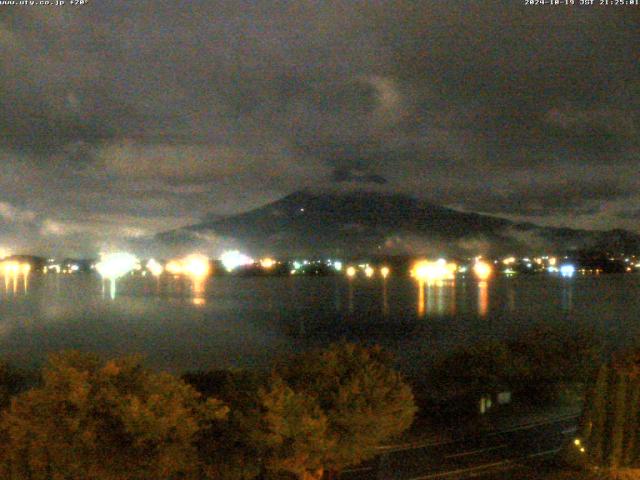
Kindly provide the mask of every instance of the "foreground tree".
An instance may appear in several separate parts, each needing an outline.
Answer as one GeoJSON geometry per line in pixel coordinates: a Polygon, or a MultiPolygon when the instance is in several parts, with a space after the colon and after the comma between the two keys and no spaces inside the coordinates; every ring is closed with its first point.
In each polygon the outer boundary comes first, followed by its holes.
{"type": "Polygon", "coordinates": [[[601,362],[601,344],[590,332],[581,329],[571,330],[564,327],[552,327],[541,325],[527,332],[516,340],[508,344],[513,358],[517,360],[519,364],[525,366],[513,383],[515,388],[526,393],[529,397],[545,402],[555,399],[564,385],[573,385],[583,387],[593,374],[594,368],[601,362]]]}
{"type": "Polygon", "coordinates": [[[12,397],[25,390],[29,384],[34,382],[35,378],[30,378],[27,374],[4,363],[0,363],[0,410],[1,410],[9,406],[12,397]]]}
{"type": "Polygon", "coordinates": [[[610,363],[601,366],[590,385],[587,396],[582,424],[583,425],[582,438],[578,440],[576,445],[584,458],[583,464],[589,467],[594,467],[603,473],[607,472],[615,478],[640,478],[640,444],[638,436],[640,421],[640,351],[617,358],[610,363]]]}
{"type": "Polygon", "coordinates": [[[284,383],[281,378],[276,377],[270,383],[269,387],[261,389],[258,396],[258,427],[252,434],[253,439],[260,447],[264,471],[273,475],[285,472],[304,480],[320,479],[323,475],[326,457],[336,446],[328,434],[328,419],[314,398],[304,393],[296,392],[284,383]]]}
{"type": "Polygon", "coordinates": [[[459,407],[471,414],[476,408],[469,410],[470,405],[476,405],[481,395],[494,393],[501,389],[508,389],[518,397],[534,403],[546,403],[557,400],[563,396],[577,402],[581,401],[585,383],[593,373],[594,367],[600,363],[600,345],[594,337],[582,331],[570,332],[563,328],[551,328],[539,326],[510,341],[486,341],[463,347],[446,356],[435,364],[429,375],[430,387],[428,400],[439,406],[445,406],[454,410],[459,407]]]}
{"type": "Polygon", "coordinates": [[[473,398],[475,402],[482,394],[493,393],[498,389],[505,386],[512,387],[527,372],[527,365],[522,362],[521,357],[514,355],[505,342],[491,341],[476,344],[460,349],[447,356],[435,365],[431,372],[430,379],[432,387],[430,394],[432,399],[437,403],[450,403],[454,405],[459,398],[473,398]]]}
{"type": "Polygon", "coordinates": [[[222,480],[252,480],[264,472],[263,460],[266,448],[256,433],[261,424],[260,391],[268,386],[268,378],[250,371],[214,370],[214,371],[185,374],[182,378],[205,396],[218,398],[230,407],[226,420],[209,422],[199,433],[197,443],[200,458],[207,478],[222,480]]]}
{"type": "Polygon", "coordinates": [[[84,480],[114,479],[123,480],[199,478],[199,463],[194,442],[202,426],[225,416],[227,408],[213,398],[203,401],[193,388],[167,374],[157,374],[144,369],[137,358],[127,358],[103,362],[97,356],[75,352],[66,352],[51,356],[43,372],[43,386],[17,396],[0,420],[0,478],[8,480],[84,480]]]}
{"type": "Polygon", "coordinates": [[[255,478],[285,478],[316,479],[376,455],[376,446],[410,426],[416,410],[411,389],[391,366],[390,359],[378,349],[343,343],[293,357],[277,364],[270,375],[261,376],[254,373],[221,371],[184,375],[184,379],[206,395],[215,395],[231,407],[226,422],[213,422],[203,431],[199,445],[201,457],[206,464],[208,477],[229,480],[249,480],[255,478]]]}
{"type": "Polygon", "coordinates": [[[326,447],[320,465],[332,473],[375,456],[377,446],[407,429],[412,424],[416,409],[413,393],[402,377],[391,365],[391,359],[376,347],[370,348],[348,343],[337,343],[324,350],[315,350],[298,356],[276,367],[277,371],[296,394],[304,395],[315,401],[326,418],[326,447]]]}

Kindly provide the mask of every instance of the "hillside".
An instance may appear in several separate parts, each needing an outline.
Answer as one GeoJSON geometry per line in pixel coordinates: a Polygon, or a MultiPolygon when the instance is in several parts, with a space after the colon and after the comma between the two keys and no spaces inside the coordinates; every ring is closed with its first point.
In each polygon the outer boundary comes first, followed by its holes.
{"type": "Polygon", "coordinates": [[[604,232],[542,227],[527,223],[517,223],[501,218],[455,210],[418,200],[407,196],[365,192],[334,194],[315,194],[304,192],[296,192],[274,203],[240,214],[205,222],[158,235],[155,239],[166,245],[192,245],[215,238],[247,250],[255,255],[266,254],[290,257],[300,255],[323,256],[327,255],[350,256],[378,254],[461,255],[519,253],[549,250],[560,251],[590,248],[625,252],[640,251],[640,236],[623,230],[604,232]]]}

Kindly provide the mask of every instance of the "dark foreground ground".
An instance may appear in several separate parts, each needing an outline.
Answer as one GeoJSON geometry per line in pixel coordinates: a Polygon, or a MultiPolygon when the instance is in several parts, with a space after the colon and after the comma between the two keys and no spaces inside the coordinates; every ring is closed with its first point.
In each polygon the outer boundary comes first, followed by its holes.
{"type": "Polygon", "coordinates": [[[343,473],[340,478],[346,480],[384,479],[393,480],[422,480],[444,478],[483,478],[500,480],[513,479],[545,479],[558,470],[556,461],[561,453],[575,438],[577,417],[573,415],[567,415],[554,419],[547,419],[486,432],[471,434],[454,439],[391,446],[381,450],[381,454],[373,461],[343,473]]]}

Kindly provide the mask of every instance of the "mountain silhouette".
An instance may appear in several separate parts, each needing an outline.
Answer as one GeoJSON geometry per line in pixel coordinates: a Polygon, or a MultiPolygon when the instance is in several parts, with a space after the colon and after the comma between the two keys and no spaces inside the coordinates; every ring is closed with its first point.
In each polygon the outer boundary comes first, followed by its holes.
{"type": "Polygon", "coordinates": [[[520,223],[497,217],[475,213],[459,211],[403,195],[371,192],[325,193],[319,194],[302,191],[293,193],[275,202],[247,212],[222,218],[209,220],[187,227],[159,234],[155,241],[175,245],[196,245],[204,239],[218,238],[229,241],[255,255],[269,254],[289,258],[296,256],[339,256],[347,258],[365,255],[494,255],[510,253],[561,252],[579,249],[597,249],[618,254],[640,251],[640,235],[623,230],[593,231],[560,228],[542,227],[529,223],[520,223]]]}

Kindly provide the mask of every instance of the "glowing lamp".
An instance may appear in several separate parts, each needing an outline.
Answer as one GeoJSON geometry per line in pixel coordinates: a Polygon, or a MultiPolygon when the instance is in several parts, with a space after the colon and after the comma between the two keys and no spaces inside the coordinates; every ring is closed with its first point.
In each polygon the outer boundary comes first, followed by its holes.
{"type": "Polygon", "coordinates": [[[434,262],[426,260],[420,261],[415,264],[410,274],[419,281],[424,282],[432,282],[446,280],[451,280],[455,278],[455,273],[457,269],[457,265],[454,263],[447,263],[445,259],[440,259],[434,262]]]}
{"type": "Polygon", "coordinates": [[[96,269],[103,278],[112,279],[116,279],[134,270],[139,263],[138,258],[131,254],[123,252],[117,252],[115,253],[101,255],[101,259],[96,265],[96,269]]]}
{"type": "Polygon", "coordinates": [[[231,272],[240,266],[252,264],[254,263],[253,259],[246,255],[235,250],[233,251],[227,251],[222,254],[219,259],[227,271],[231,272]]]}
{"type": "Polygon", "coordinates": [[[154,276],[158,277],[162,274],[164,270],[162,266],[159,262],[154,259],[150,259],[147,263],[146,266],[147,270],[154,276]]]}
{"type": "Polygon", "coordinates": [[[574,266],[569,264],[564,264],[566,265],[561,265],[559,269],[561,276],[567,278],[572,277],[575,273],[575,268],[574,266]]]}
{"type": "Polygon", "coordinates": [[[182,265],[182,271],[186,274],[190,276],[197,277],[203,277],[208,275],[210,270],[210,265],[209,260],[206,256],[194,254],[186,257],[181,261],[182,265]]]}
{"type": "Polygon", "coordinates": [[[475,275],[479,280],[484,281],[488,279],[492,275],[493,269],[489,263],[479,260],[475,262],[473,269],[475,275]]]}
{"type": "Polygon", "coordinates": [[[270,269],[272,268],[276,265],[276,261],[269,257],[267,257],[260,260],[260,264],[262,268],[266,269],[270,269]]]}
{"type": "Polygon", "coordinates": [[[176,260],[170,260],[166,265],[165,270],[169,273],[173,275],[179,275],[183,273],[183,267],[180,261],[176,260]]]}

